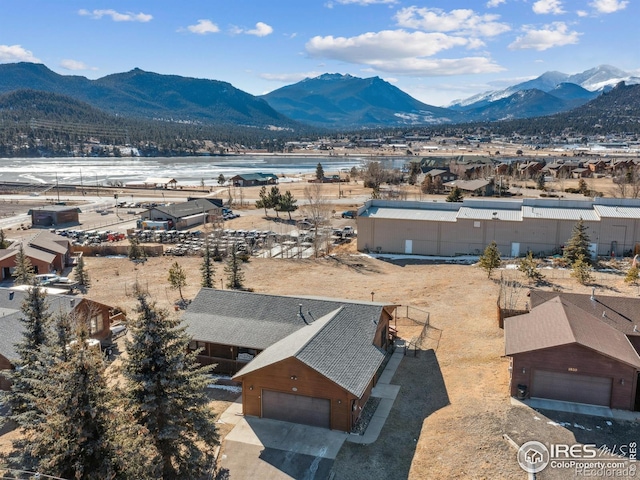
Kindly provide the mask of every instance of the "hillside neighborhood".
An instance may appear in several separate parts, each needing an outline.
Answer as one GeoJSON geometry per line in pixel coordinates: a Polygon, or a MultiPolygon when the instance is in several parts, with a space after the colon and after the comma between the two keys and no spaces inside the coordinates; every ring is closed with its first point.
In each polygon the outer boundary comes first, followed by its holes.
{"type": "MultiPolygon", "coordinates": [[[[409,478],[448,478],[462,476],[473,460],[462,454],[457,465],[430,454],[454,442],[484,445],[486,462],[478,477],[511,478],[527,475],[517,449],[526,442],[571,443],[595,448],[625,444],[624,452],[603,451],[600,460],[625,476],[634,466],[640,404],[640,340],[637,292],[640,276],[636,258],[640,251],[640,200],[633,194],[637,180],[635,158],[629,155],[549,158],[516,154],[510,163],[488,155],[441,156],[406,157],[400,184],[374,161],[343,179],[321,169],[292,183],[279,183],[277,174],[232,175],[216,194],[170,177],[153,177],[137,185],[100,187],[105,199],[133,192],[142,202],[110,200],[108,208],[96,209],[79,186],[59,185],[35,201],[20,184],[3,185],[6,192],[28,203],[29,225],[4,223],[0,255],[2,312],[0,352],[4,391],[24,390],[23,376],[23,340],[36,316],[28,306],[43,294],[49,315],[86,323],[87,348],[95,349],[107,379],[119,377],[123,364],[130,368],[141,319],[170,318],[184,327],[184,354],[207,369],[204,407],[215,419],[220,440],[212,443],[206,475],[272,478],[303,478],[311,472],[318,478],[388,478],[392,471],[409,478]],[[266,194],[282,195],[279,188],[300,199],[288,216],[266,194]],[[454,417],[469,430],[464,438],[446,428],[454,417]],[[385,466],[385,455],[394,448],[403,454],[385,466]],[[491,424],[470,425],[484,415],[491,424]],[[583,191],[605,190],[606,196],[583,191]]],[[[0,440],[0,451],[10,452],[31,430],[15,414],[0,440]]],[[[568,467],[547,467],[549,452],[538,461],[540,478],[568,478],[568,467]]]]}

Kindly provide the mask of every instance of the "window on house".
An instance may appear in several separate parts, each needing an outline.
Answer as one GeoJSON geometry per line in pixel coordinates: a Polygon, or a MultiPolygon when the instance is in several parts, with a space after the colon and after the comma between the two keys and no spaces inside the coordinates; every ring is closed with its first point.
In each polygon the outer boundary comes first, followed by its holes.
{"type": "Polygon", "coordinates": [[[92,335],[103,330],[104,325],[102,313],[98,313],[98,314],[93,315],[90,320],[90,334],[92,335]]]}

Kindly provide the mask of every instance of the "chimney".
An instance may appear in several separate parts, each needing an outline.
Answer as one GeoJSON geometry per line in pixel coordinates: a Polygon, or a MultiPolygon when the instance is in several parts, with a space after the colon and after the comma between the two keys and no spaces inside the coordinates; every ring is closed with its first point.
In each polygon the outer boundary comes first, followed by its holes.
{"type": "Polygon", "coordinates": [[[593,301],[595,301],[596,297],[595,296],[595,287],[592,287],[592,291],[590,299],[593,301]]]}

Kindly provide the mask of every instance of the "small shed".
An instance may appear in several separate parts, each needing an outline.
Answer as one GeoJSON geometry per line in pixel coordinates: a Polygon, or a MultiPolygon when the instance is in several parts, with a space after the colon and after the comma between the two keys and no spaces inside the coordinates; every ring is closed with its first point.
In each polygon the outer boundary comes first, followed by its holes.
{"type": "Polygon", "coordinates": [[[37,207],[29,210],[28,213],[31,217],[32,226],[37,227],[48,227],[66,224],[66,225],[79,224],[79,213],[82,213],[79,207],[60,205],[52,205],[50,206],[37,207]]]}

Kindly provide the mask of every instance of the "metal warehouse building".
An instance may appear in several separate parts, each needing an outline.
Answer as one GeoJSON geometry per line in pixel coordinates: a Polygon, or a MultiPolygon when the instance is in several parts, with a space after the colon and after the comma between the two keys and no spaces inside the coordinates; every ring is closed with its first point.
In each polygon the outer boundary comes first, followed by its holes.
{"type": "Polygon", "coordinates": [[[640,200],[632,199],[597,198],[590,200],[528,199],[509,200],[497,199],[466,199],[461,203],[450,203],[442,201],[424,202],[410,202],[371,200],[358,210],[357,225],[357,250],[385,253],[449,256],[481,253],[490,242],[495,240],[502,255],[516,257],[524,254],[530,250],[536,253],[550,254],[559,250],[571,236],[576,221],[583,220],[590,238],[592,255],[621,256],[633,250],[640,241],[640,200]]]}

